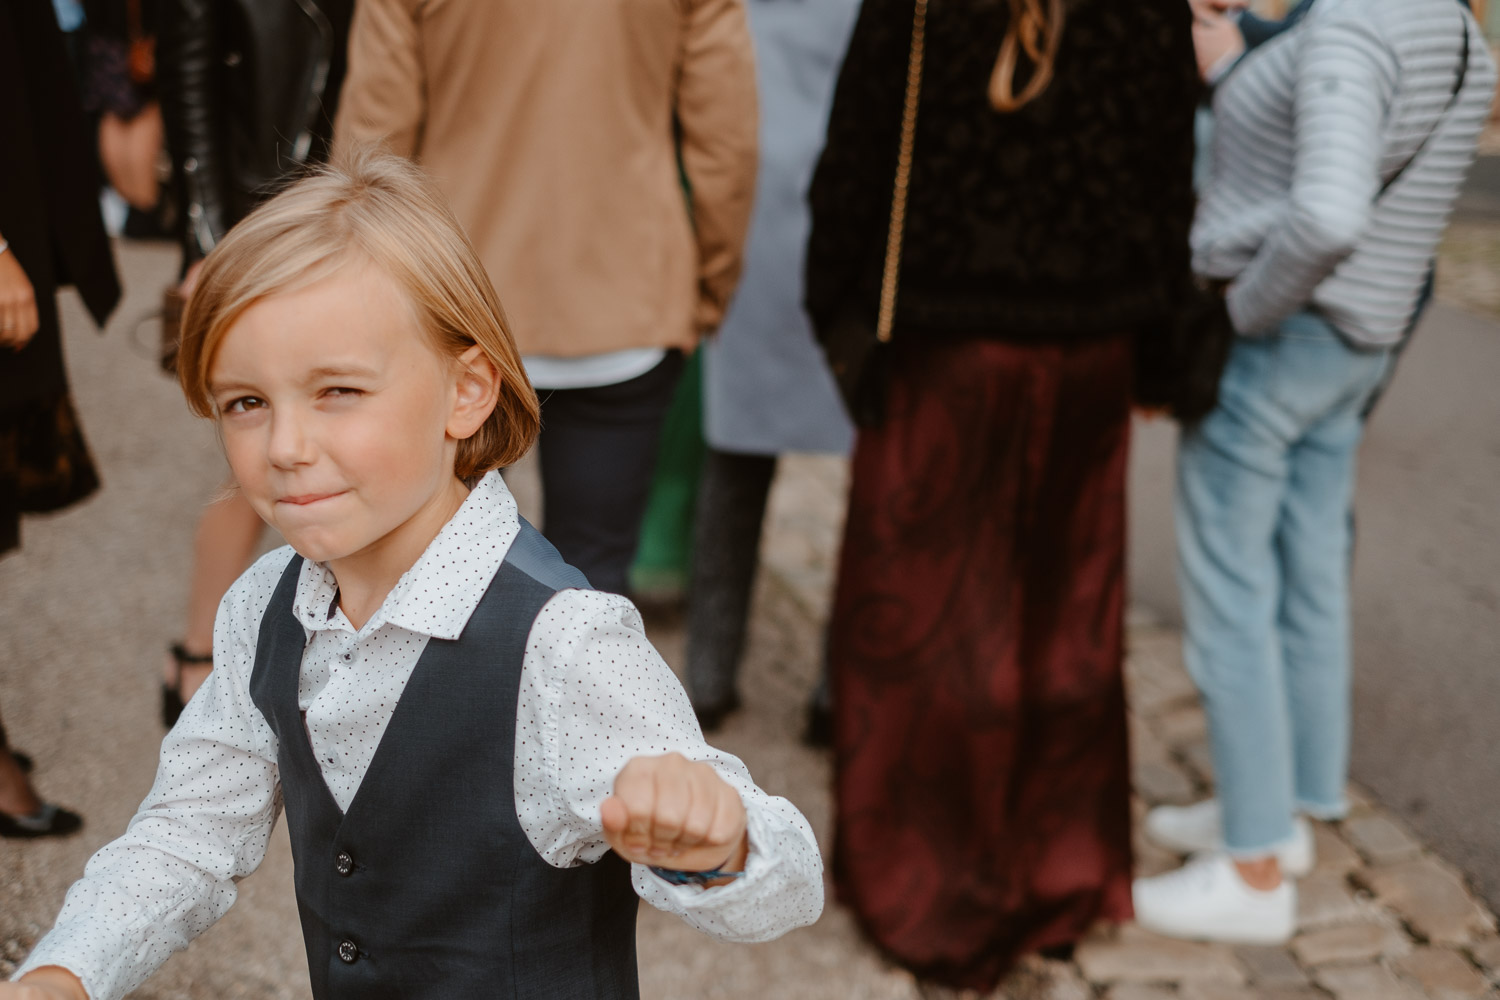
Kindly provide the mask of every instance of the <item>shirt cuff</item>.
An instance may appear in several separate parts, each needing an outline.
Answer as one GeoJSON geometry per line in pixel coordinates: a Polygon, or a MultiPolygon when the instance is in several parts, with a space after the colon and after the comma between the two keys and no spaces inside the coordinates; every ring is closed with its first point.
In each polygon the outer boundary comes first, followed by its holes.
{"type": "Polygon", "coordinates": [[[639,896],[660,910],[680,915],[694,928],[723,940],[743,942],[766,941],[815,919],[822,909],[821,865],[817,871],[804,871],[778,850],[781,839],[796,832],[779,828],[775,817],[752,809],[747,814],[749,848],[743,876],[723,886],[672,885],[651,872],[648,866],[632,864],[633,883],[639,896]],[[811,919],[797,919],[797,913],[808,913],[811,919]]]}
{"type": "Polygon", "coordinates": [[[66,969],[80,980],[91,1000],[117,1000],[139,984],[133,976],[130,959],[139,949],[138,936],[115,920],[89,915],[68,920],[45,935],[12,976],[12,982],[39,968],[53,966],[66,969]]]}

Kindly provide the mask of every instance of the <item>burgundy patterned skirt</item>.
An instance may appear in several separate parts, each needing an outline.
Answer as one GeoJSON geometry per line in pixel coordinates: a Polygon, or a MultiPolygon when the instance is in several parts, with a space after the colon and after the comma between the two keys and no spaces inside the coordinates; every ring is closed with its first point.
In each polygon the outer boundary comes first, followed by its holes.
{"type": "Polygon", "coordinates": [[[1122,671],[1126,469],[1129,439],[1131,343],[1127,336],[1069,346],[1037,346],[978,340],[921,345],[896,358],[887,422],[858,438],[829,648],[835,707],[837,825],[834,868],[838,893],[880,949],[921,977],[956,987],[991,989],[1023,952],[1075,942],[1094,922],[1129,920],[1131,867],[1128,753],[1122,671]]]}

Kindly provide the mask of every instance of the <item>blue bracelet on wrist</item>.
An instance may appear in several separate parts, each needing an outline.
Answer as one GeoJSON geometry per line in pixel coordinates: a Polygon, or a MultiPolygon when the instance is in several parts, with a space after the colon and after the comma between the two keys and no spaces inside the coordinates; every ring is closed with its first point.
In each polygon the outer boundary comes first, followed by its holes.
{"type": "Polygon", "coordinates": [[[686,871],[649,866],[649,870],[658,877],[673,885],[702,885],[725,878],[739,878],[745,875],[745,871],[726,871],[717,869],[708,871],[686,871]]]}

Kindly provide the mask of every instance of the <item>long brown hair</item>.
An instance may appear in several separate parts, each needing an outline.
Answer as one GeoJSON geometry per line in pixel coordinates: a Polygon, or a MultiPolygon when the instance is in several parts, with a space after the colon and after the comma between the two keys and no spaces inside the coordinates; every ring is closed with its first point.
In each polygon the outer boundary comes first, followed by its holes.
{"type": "Polygon", "coordinates": [[[1051,81],[1064,21],[1064,0],[1009,0],[1010,20],[990,82],[989,95],[992,105],[1002,112],[1014,112],[1040,95],[1051,81]],[[1014,89],[1020,54],[1023,50],[1032,65],[1031,73],[1019,94],[1014,89]]]}

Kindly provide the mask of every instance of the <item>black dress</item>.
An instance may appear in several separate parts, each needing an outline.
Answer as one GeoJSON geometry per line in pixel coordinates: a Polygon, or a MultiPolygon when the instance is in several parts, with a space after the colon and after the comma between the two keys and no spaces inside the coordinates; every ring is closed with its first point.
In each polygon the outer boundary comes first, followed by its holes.
{"type": "Polygon", "coordinates": [[[56,298],[59,286],[75,284],[96,321],[103,324],[121,294],[98,206],[99,174],[87,137],[61,33],[50,0],[9,0],[0,7],[0,136],[4,136],[5,152],[0,158],[0,231],[33,286],[40,323],[39,331],[21,351],[0,350],[0,553],[18,546],[20,514],[56,510],[86,496],[99,484],[69,400],[56,298]]]}

